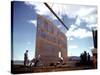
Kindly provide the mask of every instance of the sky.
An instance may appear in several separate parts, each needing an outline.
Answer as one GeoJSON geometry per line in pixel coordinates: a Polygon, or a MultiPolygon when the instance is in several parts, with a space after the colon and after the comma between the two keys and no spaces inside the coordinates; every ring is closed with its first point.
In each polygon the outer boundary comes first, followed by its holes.
{"type": "Polygon", "coordinates": [[[16,1],[14,2],[13,11],[13,60],[23,60],[25,51],[28,49],[29,51],[28,55],[30,60],[33,58],[34,58],[36,45],[36,37],[37,19],[37,14],[43,15],[44,16],[51,21],[65,34],[67,38],[68,50],[68,56],[80,56],[81,53],[85,51],[89,52],[90,55],[92,55],[91,50],[93,48],[93,44],[92,31],[91,33],[92,29],[98,28],[97,27],[97,18],[98,20],[97,13],[97,7],[95,6],[82,5],[60,4],[52,3],[48,3],[49,5],[59,17],[65,24],[69,29],[70,30],[66,30],[64,27],[58,20],[50,11],[43,3],[37,3],[30,1],[32,2],[20,2],[16,1]]]}

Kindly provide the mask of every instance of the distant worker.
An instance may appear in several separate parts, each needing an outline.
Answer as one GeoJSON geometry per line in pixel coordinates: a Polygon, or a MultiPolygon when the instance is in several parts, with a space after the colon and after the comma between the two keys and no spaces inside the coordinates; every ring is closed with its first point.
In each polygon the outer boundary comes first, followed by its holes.
{"type": "Polygon", "coordinates": [[[26,52],[24,54],[24,66],[27,66],[29,61],[28,58],[28,50],[26,50],[26,52]]]}
{"type": "Polygon", "coordinates": [[[87,61],[89,65],[90,62],[90,54],[88,52],[87,57],[87,61]]]}

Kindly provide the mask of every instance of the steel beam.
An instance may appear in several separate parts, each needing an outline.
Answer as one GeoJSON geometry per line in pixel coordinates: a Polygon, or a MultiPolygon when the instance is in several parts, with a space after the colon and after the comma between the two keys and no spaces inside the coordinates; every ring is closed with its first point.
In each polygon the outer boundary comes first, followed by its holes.
{"type": "Polygon", "coordinates": [[[44,3],[46,7],[48,7],[50,11],[55,15],[53,16],[57,16],[56,17],[67,30],[68,30],[68,28],[64,23],[57,15],[52,9],[53,8],[49,8],[51,7],[46,3],[44,3]]]}

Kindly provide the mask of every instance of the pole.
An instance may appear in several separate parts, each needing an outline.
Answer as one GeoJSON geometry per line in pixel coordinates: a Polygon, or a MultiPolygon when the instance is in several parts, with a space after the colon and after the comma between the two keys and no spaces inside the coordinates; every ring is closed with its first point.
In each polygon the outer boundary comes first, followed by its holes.
{"type": "Polygon", "coordinates": [[[55,15],[57,19],[61,22],[64,27],[68,30],[68,28],[63,22],[57,15],[50,7],[47,3],[44,3],[46,7],[48,7],[50,11],[54,14],[54,17],[55,15]]]}

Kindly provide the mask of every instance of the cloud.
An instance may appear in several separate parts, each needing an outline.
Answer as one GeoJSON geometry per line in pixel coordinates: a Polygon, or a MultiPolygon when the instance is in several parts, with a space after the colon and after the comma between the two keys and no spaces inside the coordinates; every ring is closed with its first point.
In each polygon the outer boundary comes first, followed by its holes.
{"type": "Polygon", "coordinates": [[[71,25],[69,31],[73,31],[78,27],[76,25],[71,25]]]}
{"type": "Polygon", "coordinates": [[[92,14],[92,12],[96,11],[96,7],[82,7],[84,8],[79,8],[81,9],[77,11],[76,14],[77,15],[80,17],[88,16],[88,15],[92,14]]]}
{"type": "Polygon", "coordinates": [[[49,9],[42,3],[38,4],[40,5],[34,5],[36,6],[35,9],[36,9],[38,14],[43,15],[49,15],[50,13],[49,9]]]}
{"type": "Polygon", "coordinates": [[[85,28],[93,29],[91,28],[97,28],[97,11],[96,7],[90,7],[84,8],[86,7],[82,8],[79,8],[81,9],[77,11],[77,16],[76,21],[74,25],[71,25],[69,31],[65,34],[69,37],[73,37],[72,36],[76,38],[82,39],[83,38],[92,37],[92,32],[85,28]],[[95,12],[95,13],[94,14],[94,12],[95,12]]]}
{"type": "Polygon", "coordinates": [[[68,49],[69,48],[70,49],[74,49],[79,47],[76,45],[69,45],[68,49]]]}
{"type": "Polygon", "coordinates": [[[32,24],[36,27],[37,25],[37,21],[35,20],[29,20],[28,22],[32,24]]]}
{"type": "Polygon", "coordinates": [[[92,30],[93,29],[97,28],[97,24],[88,24],[90,25],[86,25],[86,27],[92,30]]]}
{"type": "MultiPolygon", "coordinates": [[[[87,27],[88,28],[90,28],[94,26],[92,25],[97,23],[97,8],[96,6],[92,6],[76,5],[70,5],[60,4],[48,3],[48,4],[61,19],[64,19],[64,23],[69,27],[70,27],[67,33],[65,34],[70,37],[71,36],[78,38],[81,38],[79,39],[89,37],[92,35],[91,32],[85,29],[87,27]],[[82,26],[86,27],[85,28],[79,28],[80,25],[80,27],[82,26]]],[[[26,5],[29,5],[34,6],[35,9],[38,14],[46,16],[47,18],[49,17],[50,21],[51,19],[53,23],[56,19],[57,21],[56,25],[58,25],[58,28],[61,28],[57,19],[50,11],[43,3],[35,3],[31,1],[32,2],[25,2],[26,5]]],[[[36,22],[31,20],[30,23],[34,23],[33,24],[36,25],[35,23],[36,22]]],[[[65,32],[64,29],[65,28],[60,29],[65,32]]]]}
{"type": "Polygon", "coordinates": [[[91,46],[89,48],[90,50],[94,48],[95,47],[91,46]]]}
{"type": "Polygon", "coordinates": [[[78,16],[76,22],[77,25],[80,25],[81,23],[81,21],[83,21],[87,23],[88,24],[92,24],[97,23],[97,7],[94,6],[93,8],[92,6],[90,7],[79,8],[81,9],[77,11],[76,14],[78,16]]]}
{"type": "Polygon", "coordinates": [[[77,28],[77,26],[73,25],[71,25],[71,29],[70,27],[69,31],[66,32],[66,36],[71,37],[79,38],[80,39],[90,37],[92,37],[92,32],[82,28],[77,28]],[[76,28],[78,29],[75,29],[76,28]]]}
{"type": "MultiPolygon", "coordinates": [[[[67,15],[72,18],[73,17],[77,16],[75,14],[75,12],[78,10],[79,6],[75,5],[77,6],[73,5],[67,5],[63,4],[51,3],[48,2],[48,4],[61,19],[62,17],[62,15],[67,15]],[[73,14],[73,12],[74,12],[74,13],[73,14]]],[[[25,4],[29,6],[35,6],[36,12],[41,15],[49,15],[50,18],[51,16],[53,20],[57,19],[51,12],[43,3],[44,2],[36,3],[32,2],[34,1],[29,1],[27,2],[26,0],[25,4]]]]}
{"type": "Polygon", "coordinates": [[[75,24],[79,26],[81,22],[81,19],[78,17],[77,16],[75,24]]]}
{"type": "Polygon", "coordinates": [[[61,28],[62,26],[63,25],[58,25],[57,28],[61,28]]]}
{"type": "Polygon", "coordinates": [[[25,1],[24,3],[27,5],[32,5],[35,4],[31,1],[25,1]]]}
{"type": "Polygon", "coordinates": [[[26,1],[25,4],[31,6],[35,6],[35,9],[38,14],[42,15],[46,15],[50,14],[50,12],[48,8],[42,3],[44,2],[37,3],[36,1],[35,3],[32,1],[26,1]]]}
{"type": "Polygon", "coordinates": [[[67,40],[74,40],[74,38],[72,37],[68,37],[67,40]]]}
{"type": "MultiPolygon", "coordinates": [[[[81,17],[85,17],[91,14],[96,14],[97,13],[96,10],[97,12],[97,7],[95,6],[91,6],[77,5],[72,5],[64,4],[50,3],[48,1],[48,4],[61,19],[62,17],[62,15],[68,15],[70,17],[74,17],[78,16],[81,17]]],[[[53,16],[49,9],[45,6],[43,2],[37,3],[36,1],[35,3],[32,1],[26,1],[25,3],[26,5],[35,6],[35,8],[38,14],[45,15],[52,15],[50,16],[54,19],[56,19],[55,16],[53,16]]]]}
{"type": "Polygon", "coordinates": [[[80,18],[82,19],[89,24],[92,24],[97,23],[97,15],[95,14],[93,15],[89,15],[85,17],[80,18]]]}
{"type": "MultiPolygon", "coordinates": [[[[88,15],[93,15],[97,14],[97,7],[95,6],[91,6],[77,5],[71,5],[65,4],[67,5],[63,4],[51,3],[48,3],[48,4],[61,19],[62,17],[62,15],[66,15],[71,18],[74,17],[79,16],[80,18],[85,17],[83,18],[87,17],[86,18],[90,16],[88,15]]],[[[35,6],[36,11],[38,14],[45,15],[51,15],[49,16],[53,18],[51,19],[56,19],[56,18],[44,4],[43,2],[37,3],[38,2],[34,3],[33,1],[26,1],[25,4],[31,6],[35,6]]]]}

